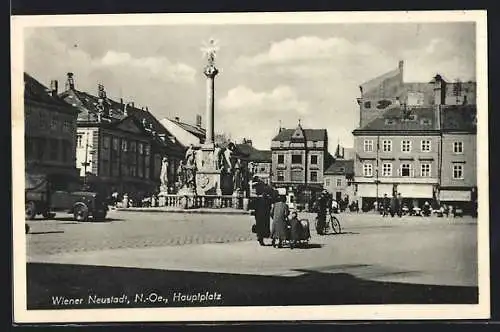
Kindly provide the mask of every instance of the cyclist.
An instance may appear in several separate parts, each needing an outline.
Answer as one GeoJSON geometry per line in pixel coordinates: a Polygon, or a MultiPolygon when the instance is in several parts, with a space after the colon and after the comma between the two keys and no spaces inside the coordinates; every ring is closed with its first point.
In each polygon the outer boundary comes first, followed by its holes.
{"type": "Polygon", "coordinates": [[[328,193],[326,189],[324,189],[321,194],[318,200],[317,209],[317,217],[318,221],[317,232],[319,235],[323,235],[325,230],[326,224],[326,219],[327,215],[331,213],[332,201],[332,199],[328,193]]]}

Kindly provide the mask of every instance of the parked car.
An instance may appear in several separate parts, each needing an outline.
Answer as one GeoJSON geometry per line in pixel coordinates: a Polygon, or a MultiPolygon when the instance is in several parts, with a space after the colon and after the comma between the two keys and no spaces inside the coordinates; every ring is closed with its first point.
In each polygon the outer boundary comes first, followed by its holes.
{"type": "Polygon", "coordinates": [[[65,212],[73,215],[75,220],[80,221],[86,221],[91,217],[95,220],[101,220],[105,219],[108,209],[106,202],[105,197],[96,192],[88,191],[75,191],[53,190],[47,177],[44,175],[31,174],[25,173],[25,213],[26,219],[30,220],[35,219],[37,215],[43,215],[43,217],[48,218],[52,215],[52,212],[65,212]]]}

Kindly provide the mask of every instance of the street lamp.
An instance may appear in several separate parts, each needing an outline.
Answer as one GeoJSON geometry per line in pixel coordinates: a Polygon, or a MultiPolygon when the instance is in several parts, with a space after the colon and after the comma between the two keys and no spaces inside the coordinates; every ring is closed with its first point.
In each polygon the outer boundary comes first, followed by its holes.
{"type": "Polygon", "coordinates": [[[378,178],[378,172],[379,174],[378,168],[375,173],[376,174],[376,178],[375,182],[376,186],[376,193],[377,211],[381,210],[380,209],[379,204],[379,184],[380,182],[378,178]]]}

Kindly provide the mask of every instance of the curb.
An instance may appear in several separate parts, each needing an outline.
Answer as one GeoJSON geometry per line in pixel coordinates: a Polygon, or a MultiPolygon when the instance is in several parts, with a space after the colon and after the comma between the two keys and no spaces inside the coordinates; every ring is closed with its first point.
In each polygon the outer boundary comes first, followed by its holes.
{"type": "Polygon", "coordinates": [[[172,209],[150,208],[118,208],[111,211],[135,212],[161,213],[172,213],[195,214],[212,214],[235,215],[251,215],[250,211],[238,210],[225,210],[217,209],[209,210],[187,209],[172,209]]]}

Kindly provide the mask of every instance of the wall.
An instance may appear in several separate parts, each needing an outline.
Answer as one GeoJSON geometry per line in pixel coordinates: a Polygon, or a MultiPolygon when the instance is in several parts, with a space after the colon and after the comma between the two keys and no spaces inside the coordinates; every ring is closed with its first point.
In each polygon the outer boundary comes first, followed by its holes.
{"type": "Polygon", "coordinates": [[[349,200],[352,200],[354,197],[354,185],[351,180],[349,182],[345,175],[333,174],[324,174],[324,188],[336,198],[336,192],[342,192],[342,199],[349,195],[349,200]],[[340,186],[337,185],[337,181],[340,181],[340,186]]]}
{"type": "Polygon", "coordinates": [[[98,145],[99,144],[95,145],[94,137],[98,137],[98,128],[88,127],[79,127],[77,131],[76,156],[76,162],[77,166],[80,170],[80,175],[81,177],[85,176],[85,156],[87,153],[87,161],[89,164],[86,171],[97,175],[98,159],[98,145]],[[88,144],[88,147],[85,146],[88,144]]]}
{"type": "Polygon", "coordinates": [[[476,162],[477,158],[476,153],[476,134],[443,134],[443,148],[442,176],[441,183],[441,187],[472,187],[477,186],[477,166],[476,162]],[[464,180],[453,179],[453,165],[455,163],[463,165],[464,175],[464,180]],[[456,154],[453,150],[453,144],[455,141],[459,141],[463,142],[463,154],[456,154]]]}
{"type": "MultiPolygon", "coordinates": [[[[379,181],[401,182],[401,177],[398,171],[403,163],[412,165],[412,173],[410,178],[419,179],[423,182],[437,182],[438,175],[439,155],[439,136],[434,135],[422,136],[386,136],[382,135],[379,137],[380,149],[378,153],[379,171],[379,181]],[[423,178],[420,175],[420,163],[431,164],[431,176],[423,178]],[[388,177],[383,177],[383,163],[392,163],[392,176],[388,177]],[[430,152],[421,152],[421,140],[428,140],[432,143],[430,152]],[[403,140],[407,140],[411,141],[411,152],[401,152],[401,145],[403,140]],[[392,152],[383,152],[383,140],[388,140],[392,141],[392,152]]],[[[374,181],[376,177],[377,151],[377,136],[366,135],[364,136],[355,136],[354,141],[356,151],[358,155],[354,165],[356,177],[356,182],[367,180],[367,182],[374,181]],[[373,167],[373,177],[363,177],[363,163],[372,163],[373,167]],[[364,140],[373,140],[373,152],[364,152],[364,140]]]]}

